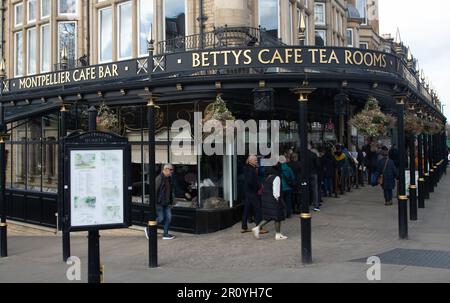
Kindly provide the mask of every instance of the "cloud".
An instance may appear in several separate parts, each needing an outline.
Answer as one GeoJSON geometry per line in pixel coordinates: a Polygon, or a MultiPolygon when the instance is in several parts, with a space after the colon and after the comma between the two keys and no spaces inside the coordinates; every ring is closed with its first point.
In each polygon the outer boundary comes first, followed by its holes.
{"type": "Polygon", "coordinates": [[[380,33],[391,33],[394,37],[397,29],[399,27],[403,43],[410,46],[413,55],[419,60],[419,64],[435,87],[442,103],[446,104],[445,113],[450,114],[450,87],[448,74],[450,70],[450,58],[447,53],[450,49],[450,27],[444,24],[449,21],[450,1],[438,0],[379,0],[380,33]]]}

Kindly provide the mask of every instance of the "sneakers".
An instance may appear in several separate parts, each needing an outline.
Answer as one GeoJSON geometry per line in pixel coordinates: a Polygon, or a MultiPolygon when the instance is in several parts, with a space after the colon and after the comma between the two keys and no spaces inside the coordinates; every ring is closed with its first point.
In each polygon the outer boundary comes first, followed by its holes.
{"type": "Polygon", "coordinates": [[[166,235],[161,239],[166,240],[170,240],[175,239],[175,236],[171,235],[166,235]]]}
{"type": "Polygon", "coordinates": [[[253,234],[256,239],[260,239],[260,227],[258,226],[252,229],[253,234]]]}
{"type": "Polygon", "coordinates": [[[277,233],[275,239],[278,241],[283,240],[287,240],[288,238],[288,237],[281,234],[282,233],[277,233]]]}
{"type": "Polygon", "coordinates": [[[241,231],[242,234],[251,232],[252,231],[247,228],[243,229],[241,231]]]}
{"type": "Polygon", "coordinates": [[[315,212],[319,212],[322,210],[318,207],[317,207],[315,208],[314,209],[315,212]]]}

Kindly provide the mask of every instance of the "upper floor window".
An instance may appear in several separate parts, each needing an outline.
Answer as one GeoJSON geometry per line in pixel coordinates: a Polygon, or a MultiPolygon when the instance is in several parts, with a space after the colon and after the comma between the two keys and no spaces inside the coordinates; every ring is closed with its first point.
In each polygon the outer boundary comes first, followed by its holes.
{"type": "Polygon", "coordinates": [[[64,47],[66,47],[68,54],[69,65],[73,65],[76,57],[76,52],[77,46],[76,42],[77,30],[77,26],[76,22],[70,21],[66,22],[58,22],[58,62],[61,62],[61,52],[64,47]]]}
{"type": "Polygon", "coordinates": [[[359,44],[359,48],[364,49],[368,49],[369,48],[369,44],[367,42],[363,42],[359,44]]]}
{"type": "Polygon", "coordinates": [[[36,56],[37,52],[36,45],[36,27],[34,27],[27,30],[27,61],[28,73],[29,75],[36,74],[36,70],[37,60],[36,56]]]}
{"type": "Polygon", "coordinates": [[[61,15],[76,15],[77,13],[77,0],[58,0],[58,13],[61,15]]]}
{"type": "Polygon", "coordinates": [[[144,56],[148,55],[147,42],[148,37],[150,32],[153,25],[153,18],[154,14],[153,9],[153,0],[139,0],[139,5],[138,10],[139,8],[138,17],[139,18],[138,25],[138,44],[139,56],[144,56]]]}
{"type": "Polygon", "coordinates": [[[316,30],[315,33],[315,45],[318,46],[325,46],[326,44],[326,31],[324,30],[316,30]]]}
{"type": "Polygon", "coordinates": [[[19,77],[23,75],[24,68],[23,59],[23,36],[22,31],[21,31],[14,33],[14,43],[15,47],[14,54],[14,75],[15,77],[19,77]]]}
{"type": "Polygon", "coordinates": [[[347,29],[347,45],[348,47],[352,47],[354,46],[353,35],[353,29],[347,29]]]}
{"type": "Polygon", "coordinates": [[[112,23],[112,8],[110,7],[99,10],[99,16],[98,20],[99,24],[99,62],[101,63],[111,61],[113,56],[112,41],[113,32],[112,23]]]}
{"type": "Polygon", "coordinates": [[[50,16],[51,10],[51,0],[41,0],[41,18],[45,18],[50,16]]]}
{"type": "Polygon", "coordinates": [[[356,0],[356,7],[360,15],[360,16],[363,20],[362,24],[365,25],[367,25],[367,5],[366,0],[356,0]]]}
{"type": "Polygon", "coordinates": [[[314,11],[315,19],[315,24],[318,25],[326,25],[325,10],[325,3],[315,3],[314,11]]]}
{"type": "Polygon", "coordinates": [[[164,0],[165,32],[165,40],[169,40],[178,37],[182,37],[186,36],[186,1],[180,0],[164,0]]]}
{"type": "Polygon", "coordinates": [[[32,22],[36,21],[36,0],[28,0],[27,15],[28,16],[27,20],[29,23],[32,22]]]}
{"type": "Polygon", "coordinates": [[[19,26],[23,25],[23,4],[21,3],[14,5],[14,24],[15,26],[19,26]]]}
{"type": "Polygon", "coordinates": [[[41,33],[40,37],[41,41],[40,49],[41,57],[41,72],[50,72],[51,68],[51,49],[47,46],[52,44],[51,43],[51,29],[50,24],[46,24],[46,25],[41,26],[41,33]]]}
{"type": "Polygon", "coordinates": [[[259,23],[261,27],[265,29],[268,34],[275,38],[279,38],[279,22],[280,24],[279,15],[279,0],[259,0],[259,23]]]}
{"type": "Polygon", "coordinates": [[[133,38],[132,29],[132,5],[131,0],[127,2],[121,3],[118,7],[118,37],[117,42],[118,40],[119,59],[127,59],[132,57],[132,42],[133,38]]]}

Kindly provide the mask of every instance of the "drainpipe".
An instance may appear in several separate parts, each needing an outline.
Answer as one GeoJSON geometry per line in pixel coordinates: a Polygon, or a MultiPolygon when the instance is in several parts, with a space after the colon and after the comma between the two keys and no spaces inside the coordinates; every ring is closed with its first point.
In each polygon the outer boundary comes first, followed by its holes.
{"type": "Polygon", "coordinates": [[[203,4],[204,4],[203,0],[199,0],[199,16],[197,19],[197,20],[199,23],[200,45],[199,44],[200,49],[203,49],[204,45],[204,21],[206,21],[208,19],[204,16],[203,11],[203,4]]]}
{"type": "Polygon", "coordinates": [[[4,15],[5,17],[5,0],[1,0],[0,3],[0,18],[1,22],[0,39],[0,58],[3,58],[4,56],[4,36],[5,20],[4,15]]]}

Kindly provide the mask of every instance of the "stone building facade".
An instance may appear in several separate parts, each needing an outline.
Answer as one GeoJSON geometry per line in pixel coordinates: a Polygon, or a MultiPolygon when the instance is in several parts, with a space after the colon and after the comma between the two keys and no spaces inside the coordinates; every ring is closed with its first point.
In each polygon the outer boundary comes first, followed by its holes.
{"type": "Polygon", "coordinates": [[[378,0],[190,0],[4,0],[0,2],[2,18],[2,40],[0,54],[6,61],[6,73],[8,77],[17,77],[59,70],[61,55],[65,46],[70,66],[94,64],[118,61],[147,55],[147,39],[151,31],[157,44],[162,41],[183,37],[209,32],[222,27],[240,27],[263,28],[276,39],[287,45],[306,45],[356,47],[378,50],[382,48],[383,42],[379,35],[378,0]],[[299,37],[299,31],[304,31],[304,38],[299,37]]]}

